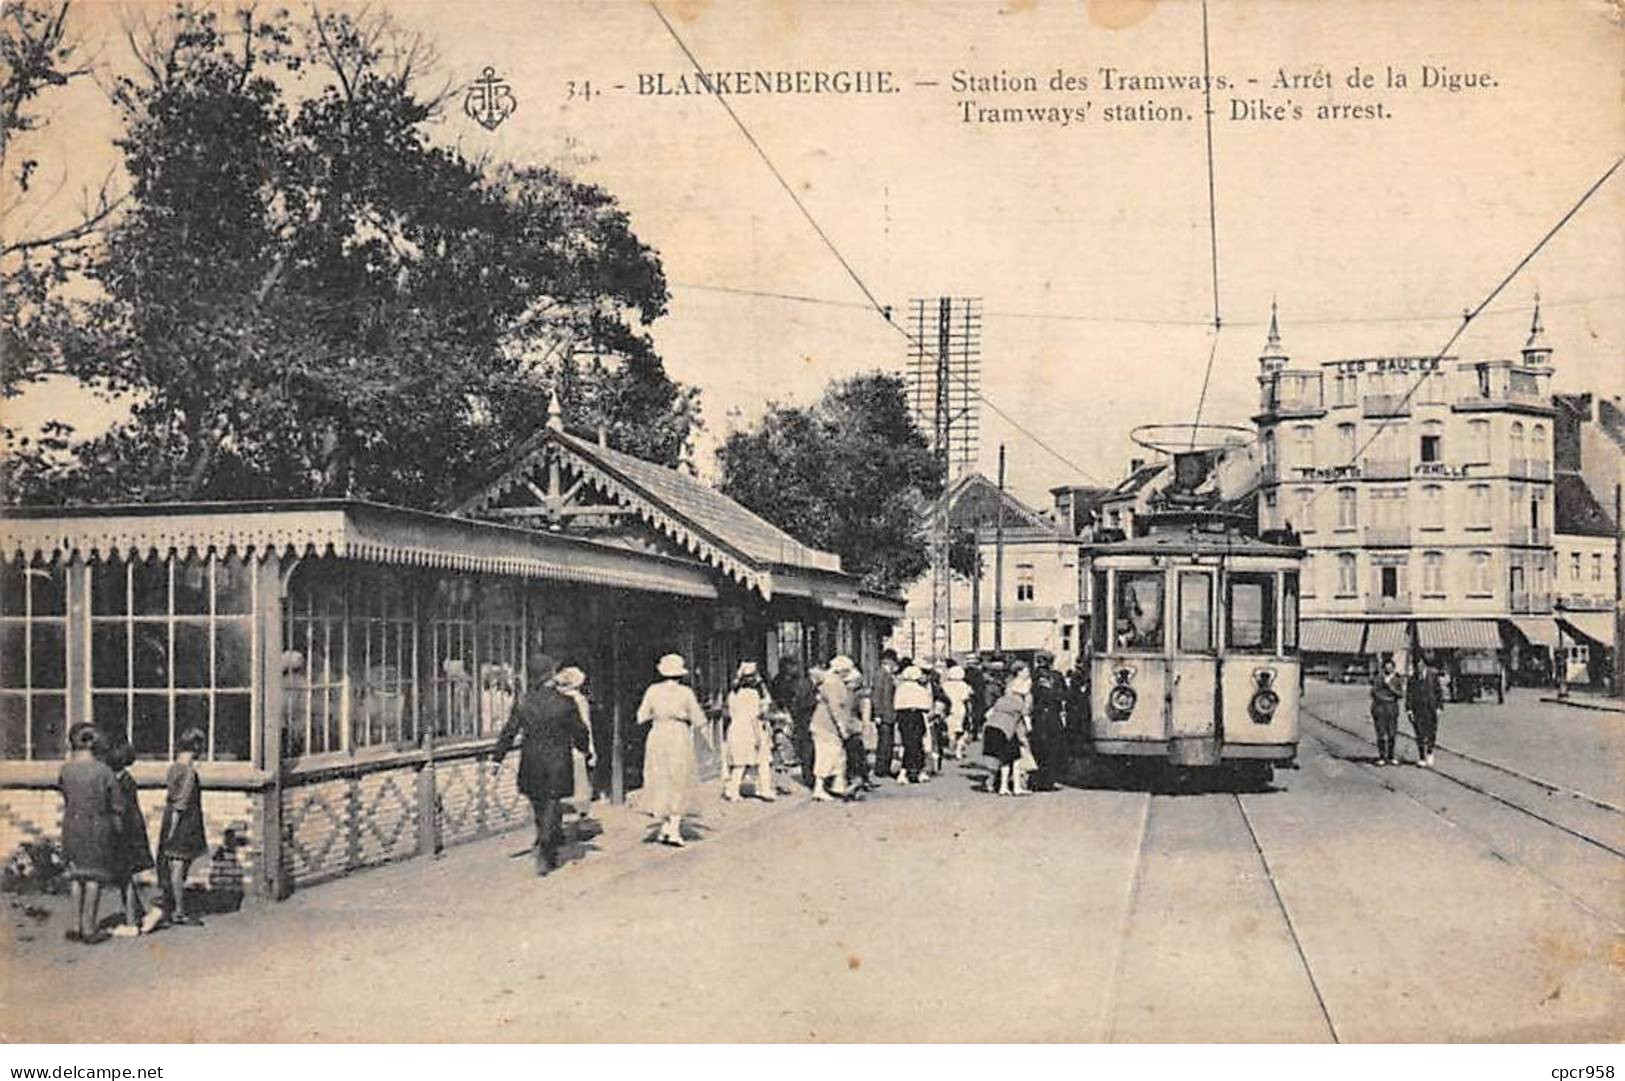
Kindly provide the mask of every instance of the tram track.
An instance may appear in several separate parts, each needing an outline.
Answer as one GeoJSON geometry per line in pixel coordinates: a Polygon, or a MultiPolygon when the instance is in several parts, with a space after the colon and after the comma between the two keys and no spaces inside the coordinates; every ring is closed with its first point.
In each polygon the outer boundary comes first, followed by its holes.
{"type": "MultiPolygon", "coordinates": [[[[1625,859],[1625,850],[1556,819],[1510,797],[1448,771],[1434,768],[1429,773],[1500,804],[1620,859],[1625,859]]],[[[1450,749],[1441,744],[1438,749],[1554,793],[1561,792],[1579,799],[1607,813],[1625,815],[1625,811],[1607,802],[1504,766],[1450,749]]],[[[1365,745],[1374,747],[1375,743],[1360,732],[1333,721],[1306,707],[1303,712],[1321,724],[1365,745]]],[[[1327,741],[1317,736],[1319,743],[1335,755],[1335,751],[1327,741]]],[[[1365,769],[1374,771],[1370,764],[1353,762],[1365,769]]],[[[1385,781],[1385,787],[1410,795],[1385,781]]]]}
{"type": "MultiPolygon", "coordinates": [[[[1492,838],[1460,818],[1432,805],[1392,781],[1373,765],[1349,758],[1323,736],[1312,734],[1312,738],[1335,760],[1352,764],[1375,779],[1380,786],[1414,804],[1481,846],[1495,859],[1560,896],[1592,918],[1606,925],[1617,934],[1625,934],[1625,925],[1618,919],[1598,909],[1563,884],[1527,862],[1506,851],[1492,838]]],[[[1539,822],[1621,858],[1625,855],[1610,845],[1556,822],[1541,814],[1471,783],[1438,770],[1431,770],[1430,775],[1442,777],[1539,822]]],[[[1311,714],[1329,727],[1364,743],[1375,746],[1355,732],[1311,714]]]]}

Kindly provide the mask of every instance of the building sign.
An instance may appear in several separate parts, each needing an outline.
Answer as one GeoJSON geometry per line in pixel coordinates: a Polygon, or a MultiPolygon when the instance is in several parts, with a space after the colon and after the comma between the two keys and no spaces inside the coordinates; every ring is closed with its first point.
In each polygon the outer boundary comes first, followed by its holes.
{"type": "Polygon", "coordinates": [[[1438,371],[1440,367],[1440,357],[1387,357],[1329,362],[1325,366],[1340,374],[1355,373],[1370,371],[1381,372],[1413,372],[1422,373],[1438,371]]]}
{"type": "Polygon", "coordinates": [[[1467,464],[1451,464],[1440,462],[1423,462],[1415,464],[1415,475],[1425,477],[1466,477],[1470,475],[1471,465],[1467,464]]]}
{"type": "Polygon", "coordinates": [[[1296,467],[1295,471],[1299,480],[1328,480],[1359,479],[1362,474],[1360,465],[1356,462],[1337,466],[1323,467],[1296,467]]]}

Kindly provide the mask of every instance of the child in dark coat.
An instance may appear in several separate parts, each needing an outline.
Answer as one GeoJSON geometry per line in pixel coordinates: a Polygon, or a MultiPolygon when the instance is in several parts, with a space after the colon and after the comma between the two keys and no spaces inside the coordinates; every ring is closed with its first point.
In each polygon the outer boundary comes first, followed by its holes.
{"type": "Polygon", "coordinates": [[[115,841],[124,807],[113,771],[95,756],[98,734],[91,724],[78,723],[69,731],[70,755],[59,770],[58,784],[64,799],[62,834],[77,926],[66,932],[67,939],[93,945],[109,937],[99,929],[99,905],[103,887],[116,879],[115,841]]]}
{"type": "Polygon", "coordinates": [[[185,909],[185,881],[190,864],[207,851],[201,797],[201,786],[194,763],[207,747],[207,736],[200,729],[192,728],[183,733],[177,744],[176,758],[168,770],[166,803],[159,838],[159,857],[163,867],[162,885],[165,891],[165,908],[172,926],[201,926],[201,921],[188,915],[185,909]]]}
{"type": "Polygon", "coordinates": [[[114,839],[114,873],[125,911],[125,923],[112,931],[115,936],[128,937],[152,930],[163,913],[159,906],[145,907],[135,876],[155,866],[144,816],[139,803],[139,789],[128,769],[135,761],[134,750],[127,741],[119,740],[108,746],[102,758],[114,773],[118,785],[122,810],[120,825],[114,839]]]}

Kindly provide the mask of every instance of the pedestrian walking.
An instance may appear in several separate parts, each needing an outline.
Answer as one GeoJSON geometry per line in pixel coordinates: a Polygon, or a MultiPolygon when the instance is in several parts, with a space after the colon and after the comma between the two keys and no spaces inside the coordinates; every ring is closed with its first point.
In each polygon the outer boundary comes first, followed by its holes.
{"type": "Polygon", "coordinates": [[[1019,764],[1022,756],[1031,680],[1026,671],[1013,676],[1007,688],[989,711],[984,723],[983,740],[984,753],[989,759],[989,791],[999,795],[1019,795],[1027,792],[1019,764]]]}
{"type": "Polygon", "coordinates": [[[1439,670],[1425,653],[1419,659],[1418,666],[1410,682],[1406,699],[1418,751],[1418,765],[1430,769],[1433,765],[1440,714],[1444,707],[1444,692],[1439,670]]]}
{"type": "Polygon", "coordinates": [[[177,742],[175,759],[169,768],[166,779],[166,801],[160,828],[158,858],[163,870],[160,880],[168,923],[173,926],[202,926],[202,921],[186,912],[185,887],[188,870],[193,862],[207,852],[200,782],[194,762],[207,748],[207,736],[201,729],[191,728],[184,731],[177,742]]]}
{"type": "Polygon", "coordinates": [[[683,657],[675,653],[662,656],[656,666],[659,679],[647,689],[636,713],[637,724],[649,726],[645,755],[643,801],[645,810],[662,821],[657,840],[681,848],[685,843],[681,830],[682,816],[692,810],[697,776],[693,734],[697,729],[710,746],[709,720],[692,688],[682,680],[689,674],[683,657]]]}
{"type": "Polygon", "coordinates": [[[114,882],[119,890],[125,914],[124,923],[113,929],[112,934],[118,937],[131,937],[152,931],[164,914],[158,905],[144,906],[137,875],[156,868],[144,816],[139,801],[139,788],[129,770],[136,758],[133,749],[126,739],[109,741],[103,753],[103,760],[114,773],[118,786],[121,809],[114,841],[114,882]]]}
{"type": "Polygon", "coordinates": [[[925,766],[925,744],[927,716],[932,706],[932,699],[925,675],[917,665],[909,665],[900,673],[894,698],[894,709],[898,734],[902,747],[902,770],[898,777],[899,784],[920,783],[925,766]]]}
{"type": "Polygon", "coordinates": [[[492,750],[492,771],[497,772],[516,739],[520,744],[520,760],[516,788],[531,802],[536,830],[536,875],[545,875],[558,866],[558,852],[562,839],[562,800],[574,795],[574,765],[571,748],[586,750],[590,739],[578,705],[556,686],[557,662],[546,653],[535,653],[530,656],[527,668],[528,687],[515,704],[492,750]]]}
{"type": "Polygon", "coordinates": [[[103,887],[116,881],[118,862],[116,842],[122,823],[123,801],[114,772],[95,756],[98,736],[94,726],[80,722],[70,732],[70,755],[58,771],[58,785],[63,797],[62,841],[67,863],[66,876],[70,882],[75,925],[65,933],[65,939],[89,945],[100,943],[109,936],[99,928],[99,908],[103,887]]]}
{"type": "Polygon", "coordinates": [[[1404,694],[1404,683],[1391,656],[1384,656],[1378,676],[1372,683],[1370,709],[1377,735],[1377,766],[1397,765],[1396,748],[1399,711],[1404,694]]]}
{"type": "Polygon", "coordinates": [[[875,786],[870,763],[874,744],[870,693],[861,671],[854,666],[846,672],[843,678],[850,696],[851,724],[843,741],[846,764],[845,774],[848,785],[864,791],[872,790],[875,786]]]}
{"type": "Polygon", "coordinates": [[[1063,715],[1066,703],[1067,691],[1064,679],[1054,667],[1054,654],[1041,650],[1035,654],[1030,704],[1031,716],[1031,756],[1037,767],[1034,775],[1035,787],[1044,790],[1053,790],[1066,770],[1067,753],[1063,715]]]}
{"type": "Polygon", "coordinates": [[[745,661],[740,664],[727,700],[728,728],[725,741],[730,766],[723,797],[730,802],[739,800],[746,770],[754,767],[756,772],[755,796],[763,801],[776,800],[773,766],[773,738],[769,717],[772,704],[755,661],[745,661]]]}
{"type": "Polygon", "coordinates": [[[586,693],[587,674],[579,667],[568,666],[561,669],[554,679],[555,688],[574,704],[587,734],[586,748],[572,746],[572,804],[576,815],[573,825],[578,837],[589,814],[590,802],[594,794],[593,777],[597,773],[596,766],[597,756],[590,700],[586,693]]]}
{"type": "Polygon", "coordinates": [[[880,777],[891,778],[897,776],[893,760],[896,743],[896,716],[895,712],[896,674],[898,670],[898,659],[895,651],[888,649],[882,653],[880,666],[874,677],[871,693],[872,710],[876,731],[875,767],[880,777]]]}
{"type": "Polygon", "coordinates": [[[787,656],[781,660],[780,672],[772,693],[775,701],[788,711],[791,719],[791,742],[795,751],[798,768],[805,786],[811,790],[813,786],[814,751],[810,725],[817,699],[816,686],[811,676],[795,658],[787,656]]]}
{"type": "Polygon", "coordinates": [[[846,656],[837,656],[832,660],[826,673],[817,686],[817,700],[810,725],[814,746],[814,770],[812,795],[815,800],[823,801],[848,795],[846,773],[846,740],[854,728],[853,701],[847,678],[855,665],[846,656]]]}

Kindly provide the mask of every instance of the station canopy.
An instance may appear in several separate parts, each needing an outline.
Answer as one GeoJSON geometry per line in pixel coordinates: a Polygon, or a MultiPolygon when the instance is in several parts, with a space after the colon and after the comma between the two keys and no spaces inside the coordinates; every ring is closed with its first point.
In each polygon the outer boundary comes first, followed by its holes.
{"type": "Polygon", "coordinates": [[[1500,650],[1502,644],[1497,623],[1492,620],[1471,620],[1448,619],[1420,621],[1417,625],[1419,646],[1424,649],[1500,650]]]}

